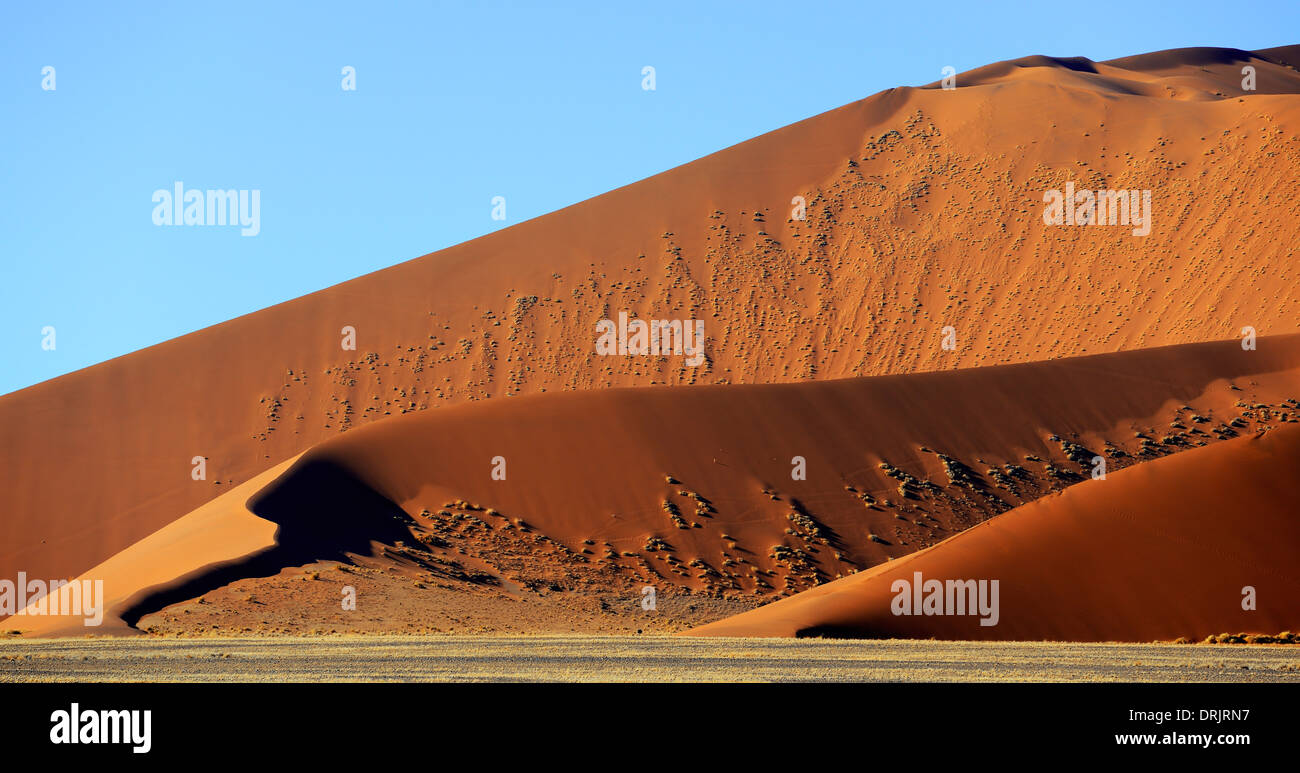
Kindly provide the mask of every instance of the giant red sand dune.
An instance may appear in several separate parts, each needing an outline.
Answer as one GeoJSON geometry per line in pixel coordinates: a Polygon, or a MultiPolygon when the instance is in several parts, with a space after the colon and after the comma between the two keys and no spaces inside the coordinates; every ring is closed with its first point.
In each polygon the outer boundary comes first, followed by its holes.
{"type": "Polygon", "coordinates": [[[1297,277],[1285,267],[1300,236],[1287,194],[1300,184],[1299,50],[1294,46],[1253,53],[1221,49],[1186,49],[1108,62],[1030,57],[959,75],[957,90],[898,87],[544,217],[8,395],[0,403],[0,577],[22,569],[47,576],[81,572],[226,490],[346,429],[384,416],[513,394],[651,384],[785,382],[1010,363],[1231,337],[1247,324],[1267,335],[1295,331],[1300,309],[1297,277]],[[673,359],[597,358],[593,352],[594,323],[621,310],[641,316],[694,316],[706,321],[708,363],[694,370],[673,359]],[[1043,225],[1042,191],[1066,183],[1156,190],[1152,234],[1043,225]],[[1241,65],[1257,67],[1259,91],[1239,93],[1241,65]],[[191,481],[191,458],[208,457],[208,480],[191,481]],[[945,324],[959,332],[955,353],[938,347],[945,324]],[[357,351],[339,348],[344,325],[357,328],[357,351]],[[791,221],[791,198],[808,201],[807,221],[791,221]]]}
{"type": "Polygon", "coordinates": [[[496,583],[503,594],[662,582],[703,594],[794,592],[935,544],[961,530],[1080,480],[1093,453],[1119,468],[1292,420],[1300,288],[1290,265],[1299,234],[1288,194],[1300,181],[1300,45],[1266,50],[1180,49],[1108,61],[1033,56],[959,74],[956,88],[894,88],[563,210],[0,398],[0,576],[68,577],[98,570],[119,578],[119,607],[129,619],[234,577],[256,577],[315,559],[359,561],[457,583],[496,583]],[[598,357],[595,323],[625,310],[634,317],[703,319],[707,358],[697,369],[676,358],[598,357]],[[1145,237],[1126,227],[1058,227],[1043,223],[1044,191],[1065,188],[1152,190],[1153,224],[1145,237]],[[1249,325],[1263,337],[1253,353],[1231,341],[1249,325]],[[401,525],[347,518],[343,501],[401,525]],[[792,456],[806,457],[808,481],[790,481],[792,456]],[[508,481],[488,478],[492,457],[508,459],[508,481]],[[1257,90],[1241,91],[1242,66],[1257,69],[1257,90]],[[193,457],[206,457],[207,479],[191,479],[193,457]],[[644,544],[664,527],[671,552],[644,544]],[[356,350],[341,349],[343,327],[356,328],[356,350]],[[955,351],[940,346],[945,326],[956,333],[955,351]],[[806,219],[794,218],[794,198],[806,202],[806,219]]]}

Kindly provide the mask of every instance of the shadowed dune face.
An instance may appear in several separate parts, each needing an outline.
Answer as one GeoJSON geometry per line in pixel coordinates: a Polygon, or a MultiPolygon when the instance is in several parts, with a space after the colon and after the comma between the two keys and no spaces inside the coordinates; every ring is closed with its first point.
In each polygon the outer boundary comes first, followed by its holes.
{"type": "MultiPolygon", "coordinates": [[[[1050,71],[1063,69],[1093,77],[1073,81],[1073,85],[1114,93],[1202,100],[1222,99],[1242,95],[1243,66],[1250,66],[1256,69],[1256,93],[1295,94],[1297,80],[1296,66],[1300,63],[1300,46],[1287,46],[1253,52],[1238,49],[1202,47],[1174,49],[1098,62],[1082,57],[1029,56],[992,64],[961,74],[957,82],[960,87],[981,86],[1004,83],[1023,77],[1052,77],[1050,71]]],[[[923,88],[940,88],[943,82],[935,82],[923,88]]]]}
{"type": "Polygon", "coordinates": [[[738,616],[698,628],[692,635],[745,636],[800,636],[1087,641],[1201,639],[1218,633],[1243,631],[1277,633],[1300,628],[1300,577],[1295,570],[1295,551],[1300,542],[1300,427],[1289,426],[1255,437],[1241,438],[1125,469],[1103,480],[1091,481],[1017,509],[921,553],[738,616]],[[943,613],[912,613],[895,599],[913,594],[918,572],[923,583],[955,581],[999,581],[999,608],[995,625],[981,625],[981,615],[952,613],[956,606],[933,607],[943,613]]]}
{"type": "Polygon", "coordinates": [[[83,577],[103,583],[104,626],[88,627],[77,617],[26,614],[8,618],[11,625],[33,635],[123,634],[131,632],[142,618],[175,603],[196,598],[241,579],[273,577],[287,568],[329,561],[346,564],[383,553],[385,545],[400,545],[412,539],[413,522],[402,510],[357,479],[349,470],[325,460],[287,460],[166,526],[86,572],[83,577]]]}
{"type": "MultiPolygon", "coordinates": [[[[944,551],[955,534],[1013,508],[1088,487],[1099,457],[1119,482],[1119,473],[1220,445],[1261,428],[1300,421],[1300,335],[1262,339],[1256,352],[1229,341],[992,368],[782,385],[737,385],[638,389],[531,396],[389,418],[319,445],[253,491],[229,491],[208,523],[200,510],[167,527],[200,536],[219,524],[236,531],[273,523],[275,539],[221,553],[221,541],[195,548],[191,563],[136,580],[130,568],[158,566],[160,554],[175,555],[174,540],[145,541],[115,556],[117,569],[91,571],[110,577],[111,595],[129,600],[113,607],[129,625],[169,604],[196,597],[241,578],[272,576],[288,567],[367,556],[421,571],[465,560],[465,551],[444,554],[446,525],[464,521],[510,539],[483,553],[477,581],[461,567],[445,578],[511,588],[532,586],[503,555],[518,548],[535,563],[558,560],[572,567],[555,591],[591,584],[633,594],[646,585],[687,589],[707,597],[763,598],[805,591],[841,577],[861,578],[925,548],[944,551]]],[[[842,625],[815,628],[823,633],[853,633],[842,625]]],[[[1247,534],[1240,555],[1250,557],[1253,541],[1247,534]]],[[[1004,628],[1037,639],[1034,629],[1004,628]]]]}
{"type": "Polygon", "coordinates": [[[115,614],[133,628],[141,618],[171,604],[197,597],[242,578],[272,576],[284,569],[324,561],[349,562],[354,555],[373,555],[373,543],[398,544],[415,539],[409,527],[415,523],[403,510],[361,482],[346,469],[323,459],[304,459],[246,502],[249,512],[276,525],[274,546],[240,558],[203,566],[173,582],[146,588],[132,595],[115,614]]]}
{"type": "Polygon", "coordinates": [[[575,551],[589,540],[594,554],[648,579],[716,592],[798,590],[927,547],[979,521],[1090,476],[1097,454],[1113,469],[1220,439],[1215,428],[1230,428],[1243,400],[1280,406],[1299,393],[1300,337],[1269,339],[1266,356],[1230,342],[966,371],[811,383],[637,390],[541,396],[402,417],[359,430],[315,449],[304,458],[328,458],[413,514],[462,499],[527,522],[575,551]],[[1228,388],[1226,375],[1253,383],[1248,394],[1228,388]],[[793,479],[795,456],[805,463],[805,479],[793,479]],[[645,548],[654,538],[671,546],[657,554],[645,548]],[[664,552],[681,559],[681,567],[659,564],[664,552]],[[498,459],[507,477],[493,479],[498,459]]]}
{"type": "Polygon", "coordinates": [[[1240,93],[1240,52],[1176,51],[1088,65],[1087,60],[1032,58],[959,75],[957,90],[895,88],[541,218],[0,398],[0,575],[74,576],[269,467],[349,429],[389,416],[510,395],[658,384],[780,383],[985,366],[1226,338],[1250,324],[1266,335],[1296,331],[1300,277],[1275,268],[1289,264],[1300,233],[1283,195],[1300,184],[1300,84],[1291,47],[1251,55],[1260,88],[1240,93]],[[638,317],[696,318],[705,321],[707,361],[693,369],[677,358],[597,357],[594,324],[625,310],[638,317]],[[1066,185],[1153,190],[1151,235],[1136,238],[1122,229],[1061,228],[1043,223],[1043,192],[1066,185]],[[340,348],[343,326],[357,330],[356,351],[340,348]],[[207,457],[206,479],[190,478],[195,456],[207,457]],[[956,329],[956,350],[941,349],[941,329],[956,329]],[[795,218],[794,197],[806,202],[806,219],[795,218]]]}

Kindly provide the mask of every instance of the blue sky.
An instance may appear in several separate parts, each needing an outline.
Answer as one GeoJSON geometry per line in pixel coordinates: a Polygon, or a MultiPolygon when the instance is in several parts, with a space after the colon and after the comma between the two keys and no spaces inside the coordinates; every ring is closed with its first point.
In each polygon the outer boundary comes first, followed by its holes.
{"type": "Polygon", "coordinates": [[[1103,59],[1174,47],[1209,45],[1255,49],[1300,42],[1300,4],[1290,0],[1234,6],[1217,2],[958,3],[954,2],[605,2],[352,3],[3,3],[0,14],[0,393],[9,392],[555,210],[886,88],[937,81],[945,64],[960,70],[1035,53],[1103,59]],[[260,190],[260,234],[242,238],[238,228],[173,228],[154,226],[152,194],[180,180],[188,187],[260,190]],[[491,220],[493,196],[506,196],[506,222],[491,220]],[[642,90],[642,67],[656,67],[656,90],[642,90]],[[356,68],[356,91],[342,90],[342,67],[356,68]],[[57,329],[54,351],[41,348],[46,325],[57,329]],[[55,67],[55,90],[41,89],[45,66],[55,67]]]}

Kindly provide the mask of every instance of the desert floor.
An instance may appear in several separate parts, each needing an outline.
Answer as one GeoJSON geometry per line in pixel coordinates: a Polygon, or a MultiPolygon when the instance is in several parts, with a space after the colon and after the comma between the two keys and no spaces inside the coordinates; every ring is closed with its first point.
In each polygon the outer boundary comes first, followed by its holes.
{"type": "Polygon", "coordinates": [[[0,682],[191,681],[553,681],[576,682],[767,681],[835,681],[971,682],[994,681],[1105,682],[1109,681],[1212,682],[1300,681],[1300,648],[1286,646],[1015,643],[883,640],[861,641],[690,638],[659,636],[332,636],[315,638],[177,638],[14,640],[0,642],[0,682]]]}

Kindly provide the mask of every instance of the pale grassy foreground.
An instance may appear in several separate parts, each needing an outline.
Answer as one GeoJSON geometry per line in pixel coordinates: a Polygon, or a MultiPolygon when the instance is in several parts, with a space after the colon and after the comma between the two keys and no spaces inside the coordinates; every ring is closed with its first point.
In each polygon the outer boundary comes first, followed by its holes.
{"type": "Polygon", "coordinates": [[[659,636],[535,636],[479,637],[342,636],[319,638],[258,638],[9,640],[0,642],[0,681],[621,681],[644,682],[687,681],[1116,681],[1193,682],[1300,681],[1300,648],[1280,646],[1006,643],[687,638],[659,636]]]}

